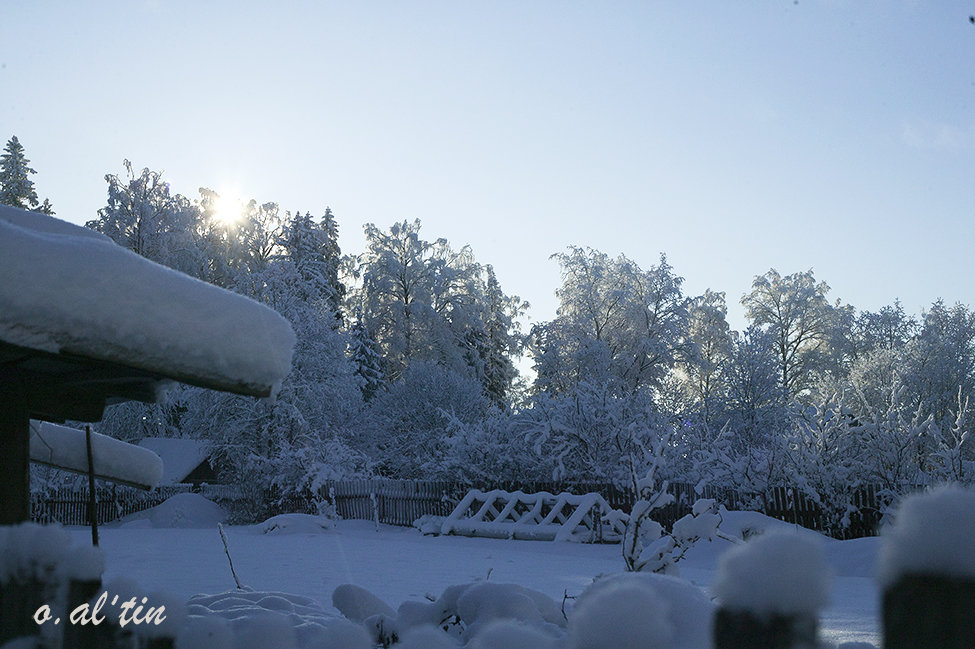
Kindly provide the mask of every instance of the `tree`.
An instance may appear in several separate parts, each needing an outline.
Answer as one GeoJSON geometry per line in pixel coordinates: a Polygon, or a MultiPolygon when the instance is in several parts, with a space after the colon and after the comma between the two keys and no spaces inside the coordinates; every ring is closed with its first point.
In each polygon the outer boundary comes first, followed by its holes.
{"type": "Polygon", "coordinates": [[[377,469],[386,476],[401,479],[421,479],[435,475],[441,470],[452,445],[452,435],[485,419],[491,408],[478,381],[430,362],[414,361],[398,380],[371,400],[361,420],[355,427],[358,435],[356,446],[367,453],[377,464],[377,469]]]}
{"type": "Polygon", "coordinates": [[[920,333],[905,347],[902,380],[910,394],[914,406],[921,406],[934,417],[935,422],[940,426],[948,425],[953,418],[952,412],[958,402],[959,389],[963,399],[969,399],[975,392],[975,314],[961,303],[948,308],[940,299],[924,315],[920,333]]]}
{"type": "Polygon", "coordinates": [[[364,401],[368,403],[384,385],[384,379],[382,369],[382,358],[377,344],[366,328],[360,315],[349,330],[350,342],[350,358],[361,381],[361,389],[364,401]]]}
{"type": "Polygon", "coordinates": [[[339,281],[339,268],[341,260],[341,251],[338,244],[338,227],[330,210],[326,209],[325,213],[318,222],[307,212],[303,214],[296,212],[293,216],[287,215],[280,234],[279,243],[285,254],[293,263],[304,281],[303,286],[308,292],[305,299],[324,299],[333,314],[337,326],[342,320],[342,304],[347,288],[339,281]]]}
{"type": "Polygon", "coordinates": [[[444,238],[429,243],[420,237],[420,221],[396,223],[386,232],[370,224],[365,227],[368,248],[357,260],[356,276],[359,282],[352,294],[352,305],[361,313],[364,325],[379,344],[384,362],[383,374],[394,383],[413,361],[431,362],[481,381],[487,390],[499,395],[505,390],[510,368],[504,366],[504,357],[518,347],[517,318],[524,309],[522,301],[504,295],[492,272],[476,262],[469,247],[454,251],[444,238]]]}
{"type": "Polygon", "coordinates": [[[49,200],[45,198],[43,203],[39,205],[38,197],[30,176],[37,173],[34,169],[29,166],[30,161],[26,158],[24,149],[16,136],[12,136],[5,145],[3,153],[0,157],[0,204],[37,211],[51,216],[55,213],[49,200]]]}
{"type": "Polygon", "coordinates": [[[204,265],[200,250],[194,239],[194,231],[199,214],[198,208],[182,195],[171,193],[169,184],[164,181],[161,173],[145,168],[136,176],[130,161],[124,160],[127,178],[111,174],[105,176],[108,187],[107,206],[99,210],[97,219],[87,222],[86,226],[107,235],[118,244],[156,262],[199,277],[204,265]]]}
{"type": "Polygon", "coordinates": [[[698,405],[704,424],[710,425],[720,410],[722,400],[726,392],[726,373],[732,350],[732,338],[729,326],[726,320],[727,312],[724,293],[707,290],[705,294],[692,300],[689,309],[687,338],[691,344],[684,366],[687,386],[692,400],[698,405]]]}
{"type": "Polygon", "coordinates": [[[687,302],[680,290],[682,279],[674,274],[665,257],[661,256],[659,264],[645,271],[623,255],[614,259],[596,250],[571,247],[568,253],[553,255],[562,268],[562,286],[555,292],[560,301],[557,319],[534,328],[532,342],[537,374],[536,390],[571,390],[573,382],[590,381],[594,366],[588,365],[590,352],[607,353],[613,390],[622,394],[656,386],[679,358],[687,315],[687,302]]]}
{"type": "Polygon", "coordinates": [[[833,312],[825,297],[830,288],[823,282],[816,282],[812,270],[782,277],[774,268],[763,275],[755,277],[751,292],[745,295],[741,301],[751,322],[767,329],[771,336],[778,360],[779,379],[787,397],[795,397],[808,387],[813,374],[820,366],[827,352],[833,312]]]}

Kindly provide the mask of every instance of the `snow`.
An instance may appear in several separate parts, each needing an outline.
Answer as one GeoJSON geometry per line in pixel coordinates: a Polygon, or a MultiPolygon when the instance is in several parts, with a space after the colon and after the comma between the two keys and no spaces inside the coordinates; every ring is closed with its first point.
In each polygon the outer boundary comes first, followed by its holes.
{"type": "Polygon", "coordinates": [[[892,526],[884,530],[878,569],[878,579],[885,587],[893,584],[904,574],[917,574],[938,575],[971,580],[975,578],[975,492],[957,487],[941,487],[926,493],[909,495],[905,498],[898,509],[892,526]]]}
{"type": "Polygon", "coordinates": [[[569,622],[569,649],[597,649],[606,646],[606,638],[613,638],[612,646],[622,649],[636,649],[646,647],[665,649],[706,649],[710,648],[713,605],[704,592],[684,580],[669,576],[650,573],[627,573],[598,580],[580,596],[569,622]]]}
{"type": "Polygon", "coordinates": [[[70,543],[70,537],[66,531],[55,525],[42,525],[28,522],[13,526],[0,526],[0,583],[10,580],[21,581],[56,573],[62,558],[67,554],[70,543]]]}
{"type": "Polygon", "coordinates": [[[362,626],[337,617],[310,598],[281,592],[235,590],[212,595],[195,595],[186,604],[188,628],[177,640],[177,649],[203,647],[243,649],[265,649],[270,646],[279,649],[293,649],[309,647],[340,649],[371,649],[368,635],[362,626]]]}
{"type": "Polygon", "coordinates": [[[99,547],[87,545],[80,545],[72,548],[64,561],[64,573],[68,578],[83,581],[92,581],[99,580],[104,571],[104,556],[99,547]]]}
{"type": "Polygon", "coordinates": [[[441,630],[431,625],[425,625],[408,630],[400,638],[400,642],[397,646],[397,649],[458,649],[459,645],[453,638],[441,630]]]}
{"type": "Polygon", "coordinates": [[[181,483],[198,465],[209,457],[209,444],[203,440],[180,438],[169,438],[149,437],[139,441],[138,446],[148,449],[161,458],[163,469],[159,484],[168,485],[181,483]]]}
{"type": "MultiPolygon", "coordinates": [[[[163,461],[152,451],[93,432],[91,436],[93,465],[96,477],[117,481],[149,488],[157,486],[163,473],[163,461]]],[[[44,422],[30,421],[30,460],[79,473],[88,473],[88,457],[85,431],[44,422]]]]}
{"type": "Polygon", "coordinates": [[[196,493],[184,493],[172,496],[155,507],[129,515],[110,525],[119,527],[154,528],[214,528],[227,517],[226,511],[215,503],[196,493]]]}
{"type": "Polygon", "coordinates": [[[762,535],[727,552],[721,559],[714,590],[724,608],[731,610],[747,611],[761,615],[791,615],[814,616],[828,601],[830,588],[829,583],[830,574],[826,564],[821,544],[799,535],[788,533],[771,533],[762,535]]]}
{"type": "MultiPolygon", "coordinates": [[[[431,632],[443,609],[456,610],[458,600],[473,583],[516,584],[528,591],[540,592],[561,608],[564,594],[574,598],[564,602],[571,618],[597,590],[582,596],[597,575],[621,573],[620,545],[561,544],[449,536],[424,536],[414,529],[381,525],[378,533],[371,521],[340,521],[330,534],[302,535],[263,535],[259,525],[226,527],[235,568],[242,581],[268,596],[277,594],[296,605],[303,597],[334,618],[341,614],[329,604],[335,591],[343,584],[357,584],[387,604],[404,623],[407,609],[416,613],[399,637],[431,632]]],[[[214,530],[126,527],[103,527],[100,542],[106,557],[106,578],[127,575],[144,586],[140,596],[159,588],[190,598],[198,593],[216,593],[235,598],[241,614],[256,603],[241,591],[224,592],[235,586],[218,533],[214,530]]],[[[820,637],[831,643],[868,642],[880,647],[877,583],[864,575],[881,540],[827,541],[813,532],[807,533],[822,540],[826,562],[836,570],[831,593],[832,605],[821,614],[820,637]]],[[[673,612],[681,608],[678,591],[664,591],[668,583],[694,589],[707,601],[720,558],[736,545],[726,540],[700,541],[681,562],[683,580],[671,578],[651,582],[656,592],[664,592],[673,612]]],[[[190,623],[202,637],[214,632],[216,640],[184,646],[222,648],[221,631],[203,628],[190,606],[190,623]]],[[[69,529],[75,544],[90,544],[90,532],[85,528],[69,529]]],[[[266,599],[263,608],[282,615],[276,599],[266,599]]],[[[459,636],[429,648],[462,646],[459,636]]],[[[614,577],[618,579],[655,578],[644,574],[614,577]]],[[[677,639],[683,627],[676,625],[677,639]]]]}
{"type": "Polygon", "coordinates": [[[357,622],[361,622],[375,615],[384,615],[390,618],[396,618],[396,612],[386,603],[365,589],[354,584],[344,584],[339,586],[334,590],[331,598],[333,606],[343,614],[346,618],[357,622]]]}
{"type": "Polygon", "coordinates": [[[53,353],[63,352],[125,365],[198,385],[264,396],[275,393],[288,372],[295,338],[289,323],[274,311],[251,300],[154,263],[99,236],[89,236],[56,219],[29,214],[12,207],[0,206],[0,313],[0,341],[53,353]]]}
{"type": "Polygon", "coordinates": [[[261,528],[264,533],[283,534],[316,534],[333,529],[335,525],[334,521],[325,517],[299,513],[288,513],[274,516],[261,523],[261,528]]]}
{"type": "Polygon", "coordinates": [[[466,645],[466,649],[555,649],[557,638],[540,631],[537,627],[522,622],[518,622],[505,619],[491,622],[466,645]]]}

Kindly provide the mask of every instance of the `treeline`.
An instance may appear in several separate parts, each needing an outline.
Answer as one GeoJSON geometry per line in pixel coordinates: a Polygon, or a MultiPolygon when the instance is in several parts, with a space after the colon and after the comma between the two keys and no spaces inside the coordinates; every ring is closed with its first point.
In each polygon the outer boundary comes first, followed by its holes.
{"type": "Polygon", "coordinates": [[[217,219],[217,193],[203,188],[194,200],[172,192],[158,173],[126,164],[124,175],[108,175],[108,203],[88,225],[143,256],[269,304],[292,322],[298,337],[292,372],[274,404],[182,386],[160,405],[126,404],[111,408],[100,428],[116,437],[185,436],[210,439],[230,480],[259,489],[272,484],[287,492],[313,487],[325,479],[361,475],[458,480],[511,479],[606,481],[636,485],[652,467],[657,478],[732,487],[761,499],[772,486],[796,484],[842,521],[849,514],[852,495],[861,484],[880,484],[891,494],[931,481],[971,482],[974,468],[966,407],[975,383],[975,314],[966,306],[935,302],[920,316],[908,315],[898,302],[871,313],[829,299],[829,287],[808,271],[782,275],[772,269],[757,277],[741,300],[750,324],[743,332],[729,328],[725,293],[685,296],[681,279],[663,256],[647,269],[628,258],[576,246],[554,256],[562,271],[557,318],[523,331],[519,322],[528,304],[504,292],[490,266],[476,260],[471,248],[421,236],[420,221],[401,221],[386,229],[366,225],[366,249],[359,255],[342,255],[334,214],[281,210],[277,203],[248,202],[234,224],[217,219]],[[533,360],[535,375],[530,385],[518,377],[514,362],[522,353],[533,360]]]}

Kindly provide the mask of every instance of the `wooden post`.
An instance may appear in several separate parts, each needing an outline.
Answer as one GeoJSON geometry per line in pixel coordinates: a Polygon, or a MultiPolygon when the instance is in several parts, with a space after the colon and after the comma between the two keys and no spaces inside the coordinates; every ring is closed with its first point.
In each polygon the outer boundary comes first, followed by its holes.
{"type": "Polygon", "coordinates": [[[766,617],[760,617],[748,611],[732,611],[720,607],[716,612],[714,620],[714,649],[788,649],[817,646],[817,621],[815,617],[773,615],[766,617]]]}
{"type": "Polygon", "coordinates": [[[883,596],[884,649],[969,649],[975,645],[975,581],[943,576],[919,574],[908,574],[901,577],[886,589],[883,596]]]}
{"type": "MultiPolygon", "coordinates": [[[[71,624],[69,620],[64,619],[60,622],[63,629],[63,644],[64,648],[81,649],[99,649],[105,640],[104,633],[99,631],[100,627],[90,624],[85,625],[71,624]]],[[[66,612],[70,613],[77,607],[90,601],[101,590],[102,582],[100,578],[92,580],[86,580],[70,579],[68,584],[66,612]]]]}
{"type": "Polygon", "coordinates": [[[86,426],[86,442],[88,469],[88,483],[89,487],[88,510],[88,514],[89,522],[91,527],[92,541],[93,546],[98,546],[97,506],[95,486],[95,479],[92,446],[91,431],[90,426],[86,426]]]}
{"type": "Polygon", "coordinates": [[[15,373],[5,373],[0,370],[0,458],[3,458],[3,473],[0,477],[0,525],[12,525],[30,520],[30,492],[29,451],[30,426],[26,387],[23,378],[15,373]]]}

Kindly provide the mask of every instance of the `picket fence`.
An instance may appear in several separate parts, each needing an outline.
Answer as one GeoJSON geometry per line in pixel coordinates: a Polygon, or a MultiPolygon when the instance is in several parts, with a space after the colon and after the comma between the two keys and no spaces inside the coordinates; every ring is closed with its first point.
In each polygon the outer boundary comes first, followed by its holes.
{"type": "MultiPolygon", "coordinates": [[[[629,512],[636,499],[633,489],[608,483],[576,483],[533,481],[508,481],[473,483],[379,479],[326,481],[315,496],[281,498],[266,492],[262,500],[271,505],[261,510],[260,516],[289,512],[315,513],[322,502],[334,506],[336,515],[344,519],[373,520],[387,524],[408,526],[423,515],[447,516],[471,489],[561,493],[566,492],[579,495],[592,492],[599,493],[613,508],[629,512]]],[[[667,529],[677,520],[690,512],[697,498],[713,498],[732,510],[744,508],[757,509],[774,518],[824,532],[837,538],[854,538],[876,535],[883,512],[888,504],[879,488],[868,486],[855,492],[854,507],[849,526],[832,528],[819,505],[796,488],[778,487],[765,494],[741,494],[729,489],[706,487],[699,489],[693,484],[672,483],[667,490],[676,497],[674,503],[655,512],[653,517],[667,529]]],[[[157,505],[173,495],[194,490],[189,484],[156,488],[148,493],[120,485],[97,489],[97,521],[102,524],[157,505]]],[[[35,494],[32,503],[32,518],[38,522],[58,522],[68,525],[88,525],[88,492],[86,488],[71,488],[35,494]]],[[[224,485],[204,485],[196,490],[206,497],[224,504],[240,503],[245,496],[238,488],[224,485]]]]}

